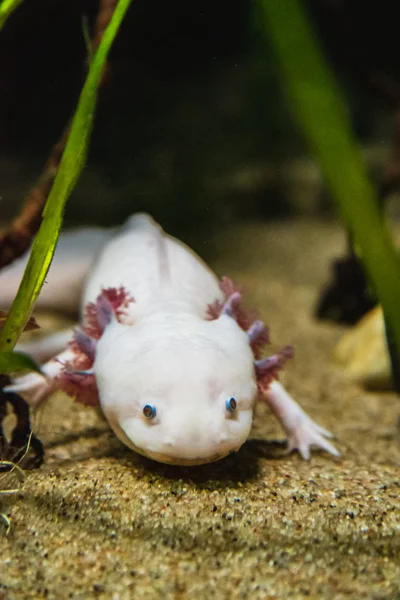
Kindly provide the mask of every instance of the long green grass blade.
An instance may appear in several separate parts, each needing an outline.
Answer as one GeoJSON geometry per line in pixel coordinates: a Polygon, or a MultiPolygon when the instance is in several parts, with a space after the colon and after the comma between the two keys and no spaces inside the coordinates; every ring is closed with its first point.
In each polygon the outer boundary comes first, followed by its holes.
{"type": "Polygon", "coordinates": [[[269,34],[281,64],[284,80],[302,131],[312,148],[346,224],[352,235],[384,311],[386,322],[396,343],[398,360],[400,345],[400,268],[397,255],[390,233],[378,206],[378,200],[355,142],[350,123],[343,106],[338,85],[324,58],[322,50],[300,0],[259,0],[259,12],[263,28],[269,34]]]}
{"type": "Polygon", "coordinates": [[[6,21],[15,9],[21,4],[23,0],[3,0],[0,4],[0,31],[4,25],[6,21]]]}
{"type": "MultiPolygon", "coordinates": [[[[108,53],[131,0],[119,0],[111,20],[104,34],[100,44],[93,58],[79,101],[72,123],[69,138],[61,160],[60,167],[43,212],[43,219],[39,231],[34,240],[29,260],[22,281],[6,322],[4,328],[0,333],[0,349],[11,350],[17,341],[29,317],[42,286],[53,256],[62,222],[63,213],[66,201],[70,194],[84,165],[91,132],[99,82],[108,53]]],[[[64,293],[69,294],[67,288],[64,293]]]]}

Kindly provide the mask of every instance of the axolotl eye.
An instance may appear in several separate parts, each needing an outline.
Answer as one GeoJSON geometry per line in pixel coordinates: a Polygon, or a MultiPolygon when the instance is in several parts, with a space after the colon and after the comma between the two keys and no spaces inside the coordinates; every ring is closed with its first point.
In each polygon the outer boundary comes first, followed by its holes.
{"type": "Polygon", "coordinates": [[[143,407],[143,414],[147,419],[151,419],[155,418],[156,414],[156,407],[149,404],[148,404],[143,407]]]}
{"type": "Polygon", "coordinates": [[[235,412],[235,411],[237,407],[237,403],[235,399],[233,397],[226,401],[226,410],[231,413],[235,412]]]}

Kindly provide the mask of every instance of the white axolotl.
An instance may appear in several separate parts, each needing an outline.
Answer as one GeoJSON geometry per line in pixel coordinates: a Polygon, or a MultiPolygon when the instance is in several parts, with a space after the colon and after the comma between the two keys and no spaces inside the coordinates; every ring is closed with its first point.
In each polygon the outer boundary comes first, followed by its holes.
{"type": "MultiPolygon", "coordinates": [[[[69,308],[81,297],[82,323],[76,331],[58,334],[39,344],[39,353],[63,350],[43,366],[43,375],[31,374],[16,379],[8,389],[27,396],[32,405],[37,405],[55,388],[60,388],[75,396],[78,402],[95,406],[99,404],[112,429],[124,444],[139,453],[160,462],[181,465],[195,465],[215,461],[240,448],[249,436],[257,397],[267,403],[288,435],[288,451],[297,449],[304,459],[308,459],[313,445],[337,456],[339,452],[326,440],[331,434],[311,420],[276,379],[277,373],[292,352],[289,346],[270,358],[260,358],[261,347],[269,341],[266,326],[242,309],[240,292],[227,277],[220,282],[204,262],[185,245],[167,234],[148,215],[136,214],[120,230],[71,233],[62,239],[49,273],[47,286],[42,295],[42,305],[69,308]],[[77,284],[71,289],[71,277],[74,273],[77,284]],[[81,246],[91,241],[91,249],[81,246]]],[[[23,261],[5,270],[0,277],[0,287],[12,294],[10,282],[16,271],[22,269],[23,261]]]]}

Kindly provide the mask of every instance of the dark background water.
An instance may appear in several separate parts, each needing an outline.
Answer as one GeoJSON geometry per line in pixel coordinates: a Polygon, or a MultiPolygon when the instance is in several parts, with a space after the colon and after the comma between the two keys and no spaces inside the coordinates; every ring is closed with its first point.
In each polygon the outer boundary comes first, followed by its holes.
{"type": "MultiPolygon", "coordinates": [[[[109,82],[101,94],[87,167],[69,203],[66,222],[117,222],[135,210],[148,210],[166,226],[178,232],[207,223],[222,223],[247,216],[261,218],[298,214],[307,210],[330,211],[330,204],[321,189],[314,203],[303,202],[286,186],[291,163],[307,154],[285,102],[274,55],[258,29],[254,2],[247,0],[137,0],[132,5],[110,55],[111,68],[109,82]]],[[[0,215],[2,221],[16,213],[26,191],[39,175],[49,151],[75,107],[84,76],[86,51],[82,29],[82,17],[87,17],[90,28],[99,3],[89,0],[25,0],[7,23],[0,35],[0,160],[1,194],[0,215]]],[[[393,133],[395,109],[400,105],[400,44],[395,0],[368,3],[354,0],[315,0],[307,2],[321,39],[343,87],[357,136],[363,144],[390,145],[393,133]]],[[[307,175],[307,163],[300,163],[301,182],[316,175],[307,175]]],[[[378,178],[382,164],[375,169],[378,178]]]]}

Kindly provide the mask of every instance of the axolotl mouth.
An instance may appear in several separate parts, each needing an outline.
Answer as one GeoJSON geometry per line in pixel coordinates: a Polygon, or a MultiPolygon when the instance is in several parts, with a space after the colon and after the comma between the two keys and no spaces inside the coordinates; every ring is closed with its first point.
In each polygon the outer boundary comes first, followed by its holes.
{"type": "Polygon", "coordinates": [[[170,454],[167,452],[158,451],[157,447],[151,448],[150,445],[145,448],[132,441],[123,427],[117,419],[113,412],[109,412],[106,416],[109,423],[114,432],[117,436],[128,448],[145,457],[154,461],[170,465],[181,466],[193,466],[211,463],[218,461],[235,452],[239,451],[241,447],[246,440],[251,426],[251,418],[245,431],[245,435],[238,439],[234,445],[230,444],[225,445],[218,448],[214,448],[214,452],[209,454],[205,453],[196,457],[195,451],[192,456],[186,457],[175,448],[175,452],[170,454]]]}
{"type": "Polygon", "coordinates": [[[236,448],[229,448],[224,451],[211,454],[207,456],[202,456],[191,458],[186,458],[170,455],[160,452],[145,449],[137,445],[129,439],[124,431],[116,421],[113,418],[109,423],[119,439],[129,448],[141,455],[154,461],[166,464],[178,466],[195,466],[215,462],[239,450],[241,446],[241,444],[236,448]]]}
{"type": "Polygon", "coordinates": [[[133,449],[139,454],[157,462],[178,466],[194,466],[216,462],[235,452],[237,452],[240,448],[222,453],[218,453],[205,457],[199,457],[191,459],[180,458],[161,453],[145,451],[131,443],[130,446],[133,449]]]}

